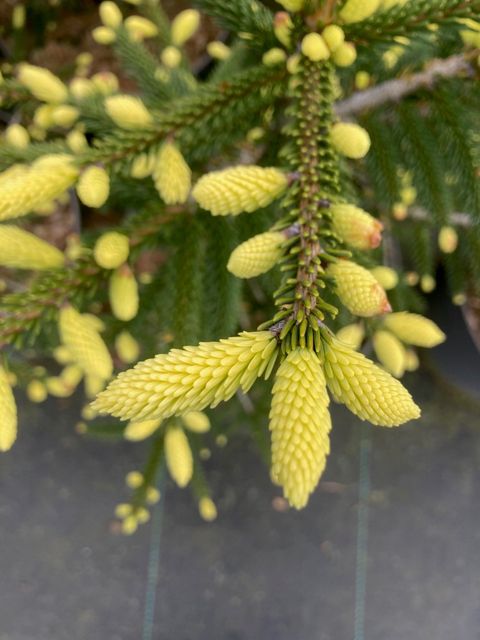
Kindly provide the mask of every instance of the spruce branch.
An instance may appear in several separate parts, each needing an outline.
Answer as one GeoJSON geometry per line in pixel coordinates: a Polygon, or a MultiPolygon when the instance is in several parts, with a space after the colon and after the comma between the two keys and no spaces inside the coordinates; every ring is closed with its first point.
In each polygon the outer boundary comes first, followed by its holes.
{"type": "Polygon", "coordinates": [[[0,145],[0,171],[4,170],[15,163],[29,163],[47,154],[54,154],[71,153],[64,141],[57,140],[50,142],[43,142],[31,143],[28,147],[24,148],[16,147],[11,145],[5,144],[0,145]]]}
{"type": "MultiPolygon", "coordinates": [[[[44,324],[56,318],[57,311],[67,300],[81,304],[86,300],[91,300],[99,290],[106,285],[110,273],[97,265],[89,252],[73,263],[63,268],[47,272],[37,276],[26,290],[4,295],[0,298],[0,349],[8,344],[16,344],[33,340],[44,324]]],[[[161,212],[154,215],[148,214],[139,215],[128,221],[118,231],[128,234],[131,248],[139,249],[150,241],[151,237],[158,236],[160,228],[175,217],[175,213],[161,212]]]]}
{"type": "MultiPolygon", "coordinates": [[[[230,81],[222,81],[211,86],[200,87],[194,94],[175,100],[162,111],[154,114],[154,122],[150,129],[135,131],[117,130],[96,141],[97,148],[85,154],[80,160],[80,164],[89,164],[93,162],[104,162],[110,164],[122,163],[130,157],[143,152],[168,137],[179,139],[183,151],[187,154],[192,152],[196,158],[206,149],[207,157],[213,145],[217,144],[216,135],[231,142],[245,124],[239,117],[239,110],[247,106],[253,107],[248,100],[255,100],[256,112],[265,108],[272,100],[278,87],[285,81],[287,73],[284,67],[268,67],[261,65],[239,74],[230,81]]],[[[251,107],[247,113],[251,118],[251,107]]]]}
{"type": "Polygon", "coordinates": [[[335,317],[337,309],[322,299],[321,291],[325,286],[325,264],[335,259],[334,255],[349,254],[337,248],[338,243],[330,228],[328,208],[340,197],[339,158],[328,140],[334,116],[333,112],[334,90],[332,65],[327,62],[312,62],[305,59],[299,72],[289,111],[293,121],[285,128],[289,141],[285,154],[292,173],[292,183],[283,202],[283,207],[289,210],[289,214],[278,225],[291,237],[282,268],[284,276],[281,286],[275,293],[275,304],[281,309],[267,325],[273,332],[278,332],[285,353],[299,345],[311,348],[320,344],[320,326],[327,313],[335,317]]]}
{"type": "Polygon", "coordinates": [[[8,344],[17,344],[24,341],[28,343],[40,330],[42,321],[48,321],[54,316],[65,301],[92,297],[105,280],[102,276],[103,271],[96,265],[91,257],[86,257],[79,260],[72,266],[45,273],[37,277],[27,291],[3,295],[0,301],[0,349],[8,344]]]}
{"type": "Polygon", "coordinates": [[[126,70],[136,81],[140,89],[144,92],[147,104],[150,100],[153,104],[160,102],[164,102],[173,97],[171,84],[162,82],[156,78],[156,72],[159,67],[158,61],[154,57],[141,42],[133,41],[125,28],[120,28],[117,32],[115,41],[113,46],[116,53],[126,70]]]}
{"type": "MultiPolygon", "coordinates": [[[[199,87],[195,93],[168,101],[161,111],[153,112],[153,125],[150,129],[132,130],[119,129],[112,123],[96,100],[84,102],[80,107],[88,129],[100,134],[94,141],[95,146],[75,159],[80,166],[101,162],[118,169],[134,156],[150,149],[168,137],[178,139],[184,152],[194,160],[204,160],[224,145],[229,145],[248,131],[254,124],[256,116],[269,106],[276,96],[282,94],[288,71],[283,67],[269,67],[260,65],[237,74],[230,80],[224,80],[199,87]]],[[[34,142],[24,149],[3,144],[0,149],[0,171],[17,162],[31,162],[45,154],[56,153],[71,153],[64,141],[55,140],[50,142],[34,142]]]]}
{"type": "Polygon", "coordinates": [[[157,40],[164,45],[169,44],[170,40],[170,22],[168,16],[162,6],[162,3],[157,0],[147,0],[141,4],[140,9],[147,19],[151,20],[158,28],[157,40]]]}
{"type": "Polygon", "coordinates": [[[262,3],[257,0],[206,0],[195,0],[195,5],[213,18],[217,19],[222,27],[237,34],[248,44],[260,46],[274,46],[275,38],[273,31],[273,13],[262,3]]]}
{"type": "Polygon", "coordinates": [[[479,56],[479,51],[477,50],[466,55],[462,54],[454,55],[444,59],[433,60],[424,71],[412,74],[409,76],[391,80],[382,83],[375,87],[354,93],[351,97],[337,103],[335,110],[340,117],[346,117],[356,115],[365,111],[377,108],[391,102],[399,102],[405,97],[414,93],[420,89],[433,89],[440,80],[454,77],[464,74],[471,76],[476,72],[470,61],[479,56]]]}
{"type": "Polygon", "coordinates": [[[299,156],[298,218],[300,243],[296,276],[294,312],[297,323],[301,323],[317,306],[319,294],[317,280],[322,271],[320,257],[323,251],[319,235],[319,222],[318,209],[328,208],[332,198],[338,197],[339,189],[338,161],[330,145],[324,143],[324,139],[331,126],[333,118],[331,84],[331,70],[315,64],[306,64],[299,99],[297,116],[298,128],[296,133],[299,156]]]}
{"type": "Polygon", "coordinates": [[[401,182],[398,172],[398,168],[402,163],[399,141],[394,127],[384,118],[377,117],[379,112],[370,111],[362,118],[362,122],[375,142],[366,159],[366,166],[376,195],[377,205],[382,209],[390,210],[398,200],[401,182]]]}
{"type": "Polygon", "coordinates": [[[438,146],[438,139],[432,129],[429,119],[423,116],[414,102],[404,100],[397,109],[399,130],[402,139],[401,146],[404,156],[408,161],[408,165],[413,171],[413,184],[418,192],[418,199],[431,211],[439,225],[445,224],[449,213],[454,207],[452,193],[445,180],[446,168],[445,160],[442,154],[436,153],[438,146]]]}
{"type": "Polygon", "coordinates": [[[7,78],[0,85],[0,103],[3,108],[10,108],[17,104],[24,105],[33,99],[28,90],[14,78],[7,78]]]}
{"type": "Polygon", "coordinates": [[[376,40],[391,41],[392,36],[399,35],[406,35],[411,32],[427,30],[430,24],[452,23],[455,19],[462,18],[477,19],[480,11],[480,0],[411,0],[402,6],[395,6],[389,10],[376,12],[369,18],[360,22],[345,26],[345,32],[348,39],[361,43],[376,40]]]}
{"type": "Polygon", "coordinates": [[[476,129],[476,114],[472,114],[463,101],[458,101],[459,81],[442,83],[432,95],[432,116],[435,129],[442,141],[442,154],[447,160],[447,168],[455,177],[454,191],[460,196],[463,209],[469,211],[477,217],[480,213],[480,185],[478,179],[478,169],[480,165],[477,142],[473,133],[476,129]]]}

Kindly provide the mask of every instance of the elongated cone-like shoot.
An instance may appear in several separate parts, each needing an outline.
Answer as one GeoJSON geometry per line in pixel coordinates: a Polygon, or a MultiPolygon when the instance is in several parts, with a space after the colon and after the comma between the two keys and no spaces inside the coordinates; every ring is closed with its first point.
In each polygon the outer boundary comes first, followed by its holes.
{"type": "Polygon", "coordinates": [[[24,86],[39,100],[50,103],[61,103],[66,101],[68,97],[68,92],[67,88],[62,81],[46,68],[36,66],[25,63],[22,63],[19,68],[18,79],[20,83],[24,86]]]}
{"type": "Polygon", "coordinates": [[[15,123],[7,127],[5,131],[5,139],[7,143],[15,147],[22,149],[27,148],[30,142],[30,137],[28,132],[21,124],[15,123]]]}
{"type": "Polygon", "coordinates": [[[334,52],[344,43],[345,39],[345,34],[342,28],[337,25],[331,24],[326,27],[322,32],[322,37],[326,43],[330,51],[334,52]]]}
{"type": "Polygon", "coordinates": [[[448,226],[443,226],[440,230],[438,237],[438,245],[442,252],[449,254],[454,253],[458,245],[458,235],[454,227],[448,226]]]}
{"type": "Polygon", "coordinates": [[[418,356],[416,352],[412,349],[406,349],[405,367],[406,371],[415,371],[419,368],[420,364],[418,356]]]}
{"type": "Polygon", "coordinates": [[[182,421],[184,426],[191,431],[197,433],[204,433],[210,430],[210,421],[208,417],[204,412],[196,411],[191,411],[181,416],[182,421]]]}
{"type": "Polygon", "coordinates": [[[473,19],[461,19],[457,20],[458,23],[467,25],[468,29],[463,29],[459,32],[461,37],[463,41],[466,46],[471,47],[478,48],[480,45],[480,22],[472,20],[473,19]]]}
{"type": "Polygon", "coordinates": [[[104,25],[112,29],[117,29],[122,23],[123,17],[121,12],[116,3],[110,0],[104,0],[99,7],[99,11],[100,17],[104,25]]]}
{"type": "Polygon", "coordinates": [[[36,403],[40,403],[46,400],[48,393],[45,384],[39,380],[31,380],[28,384],[26,388],[26,394],[29,400],[36,403]]]}
{"type": "Polygon", "coordinates": [[[217,516],[217,509],[215,504],[209,496],[203,496],[199,501],[199,505],[198,505],[200,516],[207,522],[211,522],[215,520],[217,516]]]}
{"type": "Polygon", "coordinates": [[[124,436],[127,440],[134,441],[140,441],[149,437],[158,430],[161,424],[161,419],[151,419],[153,420],[137,421],[130,421],[127,425],[124,432],[124,436]]]}
{"type": "Polygon", "coordinates": [[[236,215],[242,212],[251,212],[268,205],[284,191],[288,184],[287,175],[275,168],[267,168],[255,166],[240,166],[209,173],[202,177],[196,184],[192,192],[193,197],[201,207],[209,211],[214,215],[236,215]]]}
{"type": "Polygon", "coordinates": [[[370,317],[381,314],[386,313],[391,310],[385,291],[371,273],[359,265],[350,261],[344,260],[339,260],[338,262],[330,265],[327,270],[328,275],[335,278],[335,284],[336,292],[342,302],[352,314],[362,317],[370,317]]]}
{"type": "Polygon", "coordinates": [[[416,188],[408,184],[400,191],[400,196],[403,204],[408,207],[414,204],[417,198],[417,192],[416,188]]]}
{"type": "Polygon", "coordinates": [[[333,230],[345,243],[356,249],[365,250],[376,248],[380,245],[383,224],[368,213],[358,207],[348,204],[335,204],[331,208],[333,230]]]}
{"type": "Polygon", "coordinates": [[[276,13],[274,17],[274,33],[277,39],[287,48],[289,48],[291,44],[291,33],[294,27],[294,25],[290,16],[287,12],[282,11],[276,13]]]}
{"type": "Polygon", "coordinates": [[[91,79],[83,78],[84,77],[79,78],[75,77],[69,84],[69,89],[71,94],[76,100],[81,101],[91,96],[96,92],[96,88],[94,84],[91,79]]]}
{"type": "Polygon", "coordinates": [[[17,410],[14,397],[7,374],[3,367],[0,367],[0,451],[6,451],[10,449],[15,441],[17,433],[17,410]]]}
{"type": "Polygon", "coordinates": [[[281,232],[272,231],[256,235],[238,246],[232,253],[227,265],[227,269],[239,278],[250,278],[255,277],[270,270],[278,261],[282,255],[282,250],[281,246],[285,239],[285,235],[281,232]]]}
{"type": "Polygon", "coordinates": [[[158,33],[158,28],[153,22],[139,15],[134,15],[126,18],[124,24],[130,37],[135,41],[142,41],[146,38],[155,37],[158,33]]]}
{"type": "Polygon", "coordinates": [[[370,137],[367,131],[358,125],[351,123],[338,123],[332,126],[331,135],[331,142],[334,147],[340,154],[352,159],[360,159],[365,157],[370,149],[371,143],[370,137]]]}
{"type": "Polygon", "coordinates": [[[61,267],[64,263],[64,256],[62,252],[55,247],[37,237],[31,233],[12,225],[0,225],[0,265],[12,268],[29,269],[51,269],[61,267]]]}
{"type": "Polygon", "coordinates": [[[70,364],[65,367],[61,373],[60,377],[65,384],[75,389],[83,378],[83,371],[78,365],[70,364]]]}
{"type": "Polygon", "coordinates": [[[92,30],[92,37],[95,42],[102,45],[109,45],[115,42],[117,36],[114,30],[108,27],[104,26],[99,26],[92,30]]]}
{"type": "Polygon", "coordinates": [[[51,113],[51,117],[53,124],[65,128],[69,128],[75,123],[78,118],[80,114],[79,110],[77,108],[70,105],[60,105],[54,107],[51,113]]]}
{"type": "Polygon", "coordinates": [[[134,96],[126,95],[116,95],[105,98],[105,108],[108,115],[119,127],[127,129],[142,129],[150,126],[152,122],[152,117],[143,103],[140,99],[134,96]]]}
{"type": "Polygon", "coordinates": [[[362,344],[365,337],[365,330],[362,324],[355,323],[342,327],[336,334],[337,339],[345,343],[355,350],[359,350],[362,344]]]}
{"type": "Polygon", "coordinates": [[[89,207],[96,208],[102,207],[108,199],[110,188],[110,181],[108,173],[102,167],[96,166],[90,166],[82,173],[76,187],[77,194],[82,203],[89,207]]]}
{"type": "Polygon", "coordinates": [[[420,347],[432,348],[440,344],[445,341],[446,337],[443,331],[431,320],[418,314],[406,312],[396,312],[385,317],[384,326],[396,335],[399,339],[408,344],[420,347]]]}
{"type": "Polygon", "coordinates": [[[401,383],[364,356],[332,337],[323,342],[322,363],[328,387],[338,401],[346,405],[352,412],[363,420],[367,420],[373,424],[383,426],[396,426],[420,417],[420,409],[414,402],[410,394],[401,383]]]}
{"type": "Polygon", "coordinates": [[[153,178],[156,188],[164,202],[171,205],[184,203],[187,199],[191,188],[191,171],[177,146],[174,143],[168,142],[163,144],[158,154],[153,171],[153,178]]]}
{"type": "Polygon", "coordinates": [[[25,25],[26,17],[26,10],[24,4],[17,4],[13,7],[12,16],[12,27],[16,30],[23,29],[25,25]]]}
{"type": "Polygon", "coordinates": [[[99,333],[92,327],[90,322],[83,317],[74,307],[67,305],[60,310],[59,317],[59,331],[62,342],[68,349],[72,355],[74,362],[81,367],[85,374],[105,380],[111,378],[113,367],[112,360],[107,348],[99,333]]]}
{"type": "Polygon", "coordinates": [[[66,383],[61,377],[56,376],[52,376],[47,378],[45,382],[48,393],[52,396],[59,398],[64,398],[69,397],[74,393],[74,388],[66,383]]]}
{"type": "Polygon", "coordinates": [[[157,156],[152,153],[145,153],[137,156],[133,161],[131,166],[130,173],[131,177],[138,179],[142,179],[152,174],[156,164],[157,160],[157,156]]]}
{"type": "Polygon", "coordinates": [[[432,275],[428,274],[424,274],[420,279],[420,286],[421,290],[425,293],[431,293],[436,287],[436,281],[434,277],[432,275]]]}
{"type": "Polygon", "coordinates": [[[198,11],[194,9],[186,9],[175,16],[171,25],[171,40],[174,45],[181,46],[195,34],[200,25],[200,15],[198,11]]]}
{"type": "Polygon", "coordinates": [[[378,359],[385,369],[398,378],[402,377],[406,368],[406,349],[394,334],[385,330],[377,330],[373,337],[373,346],[378,359]]]}
{"type": "Polygon", "coordinates": [[[193,472],[193,457],[187,436],[181,427],[177,425],[172,425],[167,428],[165,435],[164,445],[165,451],[165,459],[167,467],[172,478],[179,487],[183,488],[190,482],[193,472]]]}
{"type": "Polygon", "coordinates": [[[326,459],[330,449],[329,436],[331,421],[328,409],[329,402],[324,375],[318,358],[313,351],[298,348],[290,352],[279,368],[275,379],[270,416],[270,428],[272,440],[272,480],[282,486],[285,497],[291,505],[299,510],[305,506],[311,493],[315,488],[326,465],[326,459]]]}
{"type": "Polygon", "coordinates": [[[301,44],[301,50],[304,56],[313,61],[327,60],[330,56],[330,51],[325,41],[321,35],[317,33],[310,33],[303,37],[301,44]]]}
{"type": "Polygon", "coordinates": [[[399,280],[398,273],[393,269],[386,266],[380,265],[370,270],[370,271],[375,278],[386,291],[393,289],[398,285],[399,280]]]}
{"type": "Polygon", "coordinates": [[[97,240],[94,247],[94,258],[97,264],[103,268],[108,269],[114,269],[122,265],[127,260],[129,253],[129,240],[126,235],[113,231],[102,234],[97,240]]]}
{"type": "Polygon", "coordinates": [[[97,399],[94,404],[94,409],[102,413],[109,413],[119,418],[140,420],[184,414],[189,411],[199,411],[209,406],[213,407],[231,398],[237,390],[248,391],[258,377],[262,375],[269,376],[278,352],[276,340],[269,331],[261,332],[244,332],[238,336],[214,342],[201,343],[197,346],[171,350],[168,354],[162,354],[137,364],[134,368],[121,373],[97,399]]]}
{"type": "Polygon", "coordinates": [[[182,60],[182,55],[181,50],[174,46],[168,46],[161,52],[161,60],[163,64],[169,69],[173,69],[177,68],[180,64],[182,60]]]}
{"type": "Polygon", "coordinates": [[[72,163],[72,157],[64,154],[42,156],[30,166],[16,165],[0,175],[0,221],[25,215],[42,205],[58,197],[73,184],[78,175],[78,170],[72,163]]]}
{"type": "Polygon", "coordinates": [[[113,315],[118,319],[127,322],[135,318],[138,312],[139,302],[138,286],[134,275],[129,266],[124,264],[112,273],[109,283],[109,300],[113,315]]]}
{"type": "Polygon", "coordinates": [[[349,67],[356,61],[357,57],[357,52],[355,46],[349,42],[345,42],[340,45],[332,55],[333,60],[336,65],[340,67],[349,67]]]}
{"type": "Polygon", "coordinates": [[[363,90],[367,88],[371,83],[371,77],[369,73],[363,70],[361,70],[356,73],[355,78],[355,88],[358,90],[363,90]]]}
{"type": "MultiPolygon", "coordinates": [[[[97,73],[92,76],[91,81],[95,91],[105,96],[110,96],[118,91],[119,87],[119,81],[116,75],[109,71],[102,71],[97,73]]],[[[119,96],[119,98],[123,98],[124,96],[119,96]]],[[[126,96],[127,98],[131,96],[126,96]]]]}
{"type": "Polygon", "coordinates": [[[144,476],[141,472],[133,470],[129,472],[125,477],[125,482],[128,487],[132,489],[136,489],[140,487],[144,484],[145,480],[144,476]]]}
{"type": "Polygon", "coordinates": [[[119,357],[122,362],[129,364],[138,360],[140,352],[140,346],[137,340],[127,331],[123,331],[118,334],[115,340],[115,348],[119,357]]]}
{"type": "Polygon", "coordinates": [[[274,66],[285,62],[287,58],[287,55],[285,51],[286,50],[276,47],[268,50],[262,57],[262,63],[268,66],[274,66]]]}
{"type": "Polygon", "coordinates": [[[347,24],[359,22],[366,19],[378,10],[381,0],[347,0],[347,1],[339,12],[339,16],[342,21],[347,24]]]}
{"type": "Polygon", "coordinates": [[[231,54],[231,49],[225,44],[221,41],[213,41],[207,44],[207,53],[213,58],[219,60],[225,60],[229,58],[231,54]]]}

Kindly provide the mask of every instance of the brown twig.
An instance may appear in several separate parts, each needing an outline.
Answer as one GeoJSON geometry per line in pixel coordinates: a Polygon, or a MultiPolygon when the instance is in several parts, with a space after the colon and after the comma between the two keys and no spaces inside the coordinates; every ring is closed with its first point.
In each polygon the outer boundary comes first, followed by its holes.
{"type": "Polygon", "coordinates": [[[369,89],[355,93],[350,97],[336,104],[336,113],[341,117],[353,116],[371,109],[375,109],[389,102],[396,102],[420,89],[431,89],[439,79],[455,77],[463,73],[472,74],[474,70],[471,64],[471,59],[478,56],[479,51],[477,50],[466,55],[460,54],[443,59],[438,59],[431,62],[425,70],[406,77],[390,80],[369,89]]]}

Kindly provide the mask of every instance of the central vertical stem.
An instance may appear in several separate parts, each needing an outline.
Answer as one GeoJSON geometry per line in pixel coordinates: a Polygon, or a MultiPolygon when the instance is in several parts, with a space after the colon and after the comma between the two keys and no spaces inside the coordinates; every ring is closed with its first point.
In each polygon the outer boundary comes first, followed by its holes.
{"type": "Polygon", "coordinates": [[[292,238],[281,267],[284,274],[281,286],[275,293],[275,301],[279,311],[266,325],[280,337],[283,354],[299,346],[320,350],[320,324],[325,318],[326,312],[333,316],[337,315],[337,309],[321,298],[321,292],[327,285],[324,268],[325,264],[346,253],[331,228],[330,204],[340,199],[339,159],[330,142],[330,134],[334,116],[333,105],[335,97],[334,68],[330,62],[314,62],[302,57],[297,71],[292,79],[291,92],[291,102],[287,112],[291,119],[285,130],[287,140],[284,155],[292,175],[292,181],[282,204],[289,214],[278,223],[278,229],[289,229],[292,238]]]}
{"type": "Polygon", "coordinates": [[[337,199],[339,192],[339,182],[338,159],[331,146],[329,139],[333,116],[333,69],[329,63],[317,63],[305,60],[299,76],[299,83],[295,91],[296,143],[298,150],[298,170],[299,175],[297,200],[298,204],[298,223],[300,230],[300,248],[296,278],[294,313],[297,325],[301,323],[316,309],[319,298],[319,278],[323,273],[321,259],[326,250],[321,243],[321,231],[328,223],[325,214],[332,200],[337,199]]]}

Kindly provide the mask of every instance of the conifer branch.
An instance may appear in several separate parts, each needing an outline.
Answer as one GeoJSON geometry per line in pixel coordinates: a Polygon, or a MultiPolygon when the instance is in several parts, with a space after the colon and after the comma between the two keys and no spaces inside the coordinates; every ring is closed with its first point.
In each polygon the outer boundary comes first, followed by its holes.
{"type": "Polygon", "coordinates": [[[298,324],[316,308],[318,300],[317,279],[322,271],[320,257],[324,250],[320,242],[318,209],[328,208],[332,199],[338,196],[339,188],[338,161],[330,145],[324,145],[324,139],[331,126],[333,116],[331,104],[331,70],[315,63],[305,64],[305,71],[297,107],[298,129],[296,133],[299,152],[299,163],[298,215],[300,246],[296,279],[294,313],[298,324]]]}
{"type": "Polygon", "coordinates": [[[273,31],[273,14],[263,3],[256,0],[236,0],[233,2],[230,0],[195,0],[195,5],[213,18],[216,18],[221,25],[225,28],[236,33],[245,40],[246,44],[253,44],[271,46],[275,43],[275,39],[273,31]]]}
{"type": "Polygon", "coordinates": [[[8,344],[16,344],[19,339],[26,340],[31,335],[35,335],[39,330],[39,323],[57,311],[65,301],[77,298],[80,294],[84,297],[93,296],[103,282],[102,271],[95,263],[92,258],[83,258],[70,267],[49,272],[38,277],[27,291],[23,292],[7,294],[0,299],[0,349],[8,344]]]}
{"type": "MultiPolygon", "coordinates": [[[[223,138],[229,145],[235,136],[241,135],[250,121],[246,118],[268,106],[288,76],[285,67],[269,67],[261,65],[238,74],[230,80],[200,87],[196,93],[166,103],[164,109],[153,113],[153,124],[150,129],[124,130],[111,125],[109,129],[104,123],[94,128],[100,131],[107,129],[107,133],[95,140],[95,147],[75,159],[80,166],[100,162],[110,165],[120,165],[134,156],[148,150],[168,137],[179,138],[183,151],[187,154],[192,153],[196,159],[211,155],[212,148],[221,144],[223,138]],[[244,117],[238,110],[243,107],[247,110],[244,117]]],[[[32,143],[26,149],[3,144],[0,150],[0,171],[16,162],[30,162],[46,154],[55,153],[70,153],[67,144],[58,141],[32,143]]],[[[87,120],[107,119],[103,111],[98,113],[98,105],[86,103],[83,107],[87,120]]]]}
{"type": "Polygon", "coordinates": [[[158,81],[155,75],[158,68],[158,62],[142,43],[136,42],[132,40],[125,28],[120,28],[117,32],[116,39],[113,46],[116,53],[126,70],[144,92],[146,97],[152,101],[161,102],[172,98],[172,88],[169,84],[158,81]]]}
{"type": "Polygon", "coordinates": [[[347,25],[345,29],[348,38],[357,42],[364,42],[376,40],[390,41],[393,35],[405,35],[413,31],[426,30],[431,23],[439,24],[452,21],[458,18],[469,18],[476,19],[480,11],[480,0],[410,0],[407,4],[395,6],[389,10],[376,12],[369,18],[360,22],[347,25]]]}
{"type": "Polygon", "coordinates": [[[51,142],[43,142],[31,143],[27,148],[22,148],[6,144],[0,145],[0,170],[2,171],[15,163],[31,162],[45,155],[52,154],[56,154],[69,153],[69,149],[63,141],[53,141],[51,142]]]}
{"type": "Polygon", "coordinates": [[[438,81],[464,74],[472,75],[475,71],[470,61],[479,54],[478,50],[467,55],[462,54],[454,55],[447,58],[432,61],[426,70],[404,77],[387,81],[369,89],[355,93],[350,97],[336,104],[336,111],[339,116],[344,117],[356,115],[365,111],[380,107],[390,102],[397,102],[420,89],[432,89],[438,81]]]}
{"type": "Polygon", "coordinates": [[[292,238],[282,269],[284,273],[283,285],[275,293],[275,301],[280,310],[272,320],[271,331],[278,331],[285,353],[299,345],[312,347],[320,342],[319,324],[325,319],[326,312],[335,317],[337,309],[323,300],[321,294],[326,278],[324,264],[336,259],[332,256],[349,253],[336,248],[337,242],[329,223],[329,207],[339,198],[340,186],[338,157],[331,144],[329,137],[333,120],[333,68],[330,63],[305,60],[299,72],[297,84],[293,91],[292,102],[289,112],[293,120],[286,130],[290,141],[287,156],[292,173],[293,181],[282,205],[289,210],[289,216],[279,223],[279,228],[284,228],[292,238]]]}
{"type": "Polygon", "coordinates": [[[186,153],[202,147],[202,143],[212,145],[215,140],[214,132],[218,129],[219,137],[222,131],[229,131],[229,141],[241,124],[236,117],[235,111],[240,104],[255,95],[257,105],[264,106],[270,99],[267,94],[284,81],[287,75],[284,67],[267,67],[262,65],[239,74],[230,81],[222,81],[213,86],[202,87],[193,95],[177,99],[163,111],[155,114],[152,129],[137,131],[124,131],[119,129],[97,141],[97,148],[80,159],[82,164],[89,164],[93,162],[118,163],[144,151],[168,137],[180,138],[182,148],[186,153]]]}
{"type": "MultiPolygon", "coordinates": [[[[51,318],[66,301],[80,301],[92,298],[101,287],[105,285],[110,274],[98,266],[91,254],[86,254],[74,263],[63,268],[41,274],[35,279],[27,290],[3,295],[0,299],[0,349],[8,344],[15,344],[20,340],[26,340],[31,335],[35,335],[41,328],[41,324],[51,318]]],[[[139,248],[153,236],[158,236],[159,228],[178,214],[162,213],[158,215],[141,216],[138,220],[127,221],[123,230],[129,237],[131,248],[139,248]]]]}

